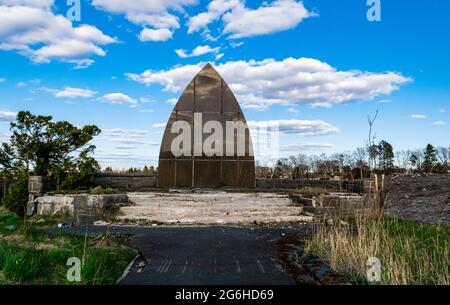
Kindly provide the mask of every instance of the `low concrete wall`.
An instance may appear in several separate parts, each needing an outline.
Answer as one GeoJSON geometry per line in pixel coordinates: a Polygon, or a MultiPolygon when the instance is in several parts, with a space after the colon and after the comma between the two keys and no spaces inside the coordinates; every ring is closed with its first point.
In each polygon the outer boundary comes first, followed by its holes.
{"type": "Polygon", "coordinates": [[[110,210],[130,204],[126,194],[100,195],[91,195],[81,194],[79,195],[64,195],[46,196],[40,197],[28,203],[27,210],[28,216],[36,215],[45,216],[57,215],[73,217],[74,223],[78,224],[89,223],[99,220],[106,216],[110,210]]]}
{"type": "Polygon", "coordinates": [[[306,187],[317,187],[326,189],[332,191],[348,191],[356,193],[365,193],[365,188],[364,181],[360,180],[348,181],[322,180],[291,179],[256,179],[256,185],[257,189],[263,190],[286,189],[296,189],[306,187]]]}
{"type": "Polygon", "coordinates": [[[93,185],[94,187],[98,186],[114,188],[115,189],[138,190],[142,189],[155,188],[157,185],[157,176],[149,174],[108,174],[96,174],[94,178],[93,185]]]}

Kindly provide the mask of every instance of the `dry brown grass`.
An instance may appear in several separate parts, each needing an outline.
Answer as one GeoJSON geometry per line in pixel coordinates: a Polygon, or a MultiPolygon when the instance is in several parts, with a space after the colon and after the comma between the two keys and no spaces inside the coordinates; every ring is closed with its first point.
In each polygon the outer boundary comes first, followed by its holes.
{"type": "Polygon", "coordinates": [[[339,272],[348,275],[353,281],[363,284],[368,284],[366,275],[367,269],[366,265],[369,257],[375,257],[379,259],[382,267],[380,284],[427,284],[450,285],[450,228],[442,226],[418,223],[378,217],[373,215],[359,216],[349,222],[334,221],[335,225],[321,227],[318,231],[307,243],[306,249],[329,262],[330,266],[339,272]]]}

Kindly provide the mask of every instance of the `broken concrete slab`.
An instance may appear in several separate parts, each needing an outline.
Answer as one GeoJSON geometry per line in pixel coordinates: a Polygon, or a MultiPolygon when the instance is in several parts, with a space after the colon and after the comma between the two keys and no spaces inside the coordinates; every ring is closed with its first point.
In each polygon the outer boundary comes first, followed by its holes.
{"type": "Polygon", "coordinates": [[[302,207],[293,205],[288,195],[265,193],[237,193],[213,192],[209,191],[205,193],[129,193],[128,197],[134,205],[120,208],[118,219],[120,223],[128,223],[151,224],[153,223],[166,224],[200,225],[219,224],[240,224],[296,222],[310,222],[313,218],[304,216],[302,207]]]}

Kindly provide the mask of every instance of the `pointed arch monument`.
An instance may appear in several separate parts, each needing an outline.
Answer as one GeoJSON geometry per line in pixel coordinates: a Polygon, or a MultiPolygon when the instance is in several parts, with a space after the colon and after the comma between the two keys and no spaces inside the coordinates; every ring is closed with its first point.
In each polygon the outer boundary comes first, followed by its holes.
{"type": "Polygon", "coordinates": [[[182,94],[171,114],[165,130],[160,151],[158,175],[160,188],[228,188],[255,189],[255,163],[251,138],[243,112],[230,88],[220,75],[211,65],[207,64],[192,80],[182,94]],[[180,135],[181,129],[177,125],[186,126],[181,132],[189,132],[190,143],[183,142],[184,155],[174,152],[174,143],[180,135]],[[218,148],[222,147],[222,153],[211,154],[199,149],[204,147],[206,139],[212,135],[223,140],[215,142],[211,147],[218,148]],[[245,131],[241,133],[237,126],[245,126],[245,131]],[[210,126],[217,126],[219,121],[224,128],[213,128],[210,126]],[[211,127],[205,128],[205,124],[212,121],[216,123],[206,125],[211,127]]]}

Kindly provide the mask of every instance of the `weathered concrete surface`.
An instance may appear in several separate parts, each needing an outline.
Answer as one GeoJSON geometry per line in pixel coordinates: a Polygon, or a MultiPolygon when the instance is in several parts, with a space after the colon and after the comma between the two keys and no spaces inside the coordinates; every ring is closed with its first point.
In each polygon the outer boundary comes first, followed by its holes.
{"type": "Polygon", "coordinates": [[[54,196],[47,196],[39,197],[33,201],[28,203],[27,209],[27,213],[29,216],[36,215],[44,216],[55,215],[68,215],[72,216],[74,212],[75,201],[83,199],[79,196],[73,196],[58,195],[54,196]]]}
{"type": "Polygon", "coordinates": [[[75,223],[91,223],[104,217],[110,209],[117,208],[121,206],[129,204],[128,198],[126,194],[100,195],[95,195],[80,194],[76,195],[60,195],[39,197],[33,201],[28,203],[27,209],[27,213],[29,216],[36,215],[46,216],[53,215],[60,215],[73,217],[75,223]]]}
{"type": "Polygon", "coordinates": [[[350,216],[359,213],[364,212],[365,208],[368,208],[367,196],[363,195],[339,193],[333,193],[326,195],[320,195],[316,197],[308,198],[302,197],[302,194],[295,194],[291,195],[294,203],[303,206],[303,211],[305,215],[309,215],[317,217],[332,216],[350,216]]]}
{"type": "Polygon", "coordinates": [[[136,223],[145,225],[152,224],[208,225],[213,224],[243,224],[266,223],[295,222],[307,222],[312,221],[312,217],[302,216],[303,208],[298,206],[294,206],[287,195],[283,195],[263,193],[236,193],[215,192],[211,193],[129,193],[128,198],[134,205],[120,208],[119,223],[136,223]]]}
{"type": "Polygon", "coordinates": [[[388,183],[389,192],[388,197],[388,204],[386,210],[386,215],[408,220],[420,221],[428,223],[440,223],[450,225],[450,174],[434,174],[432,175],[404,175],[396,177],[388,183]]]}

